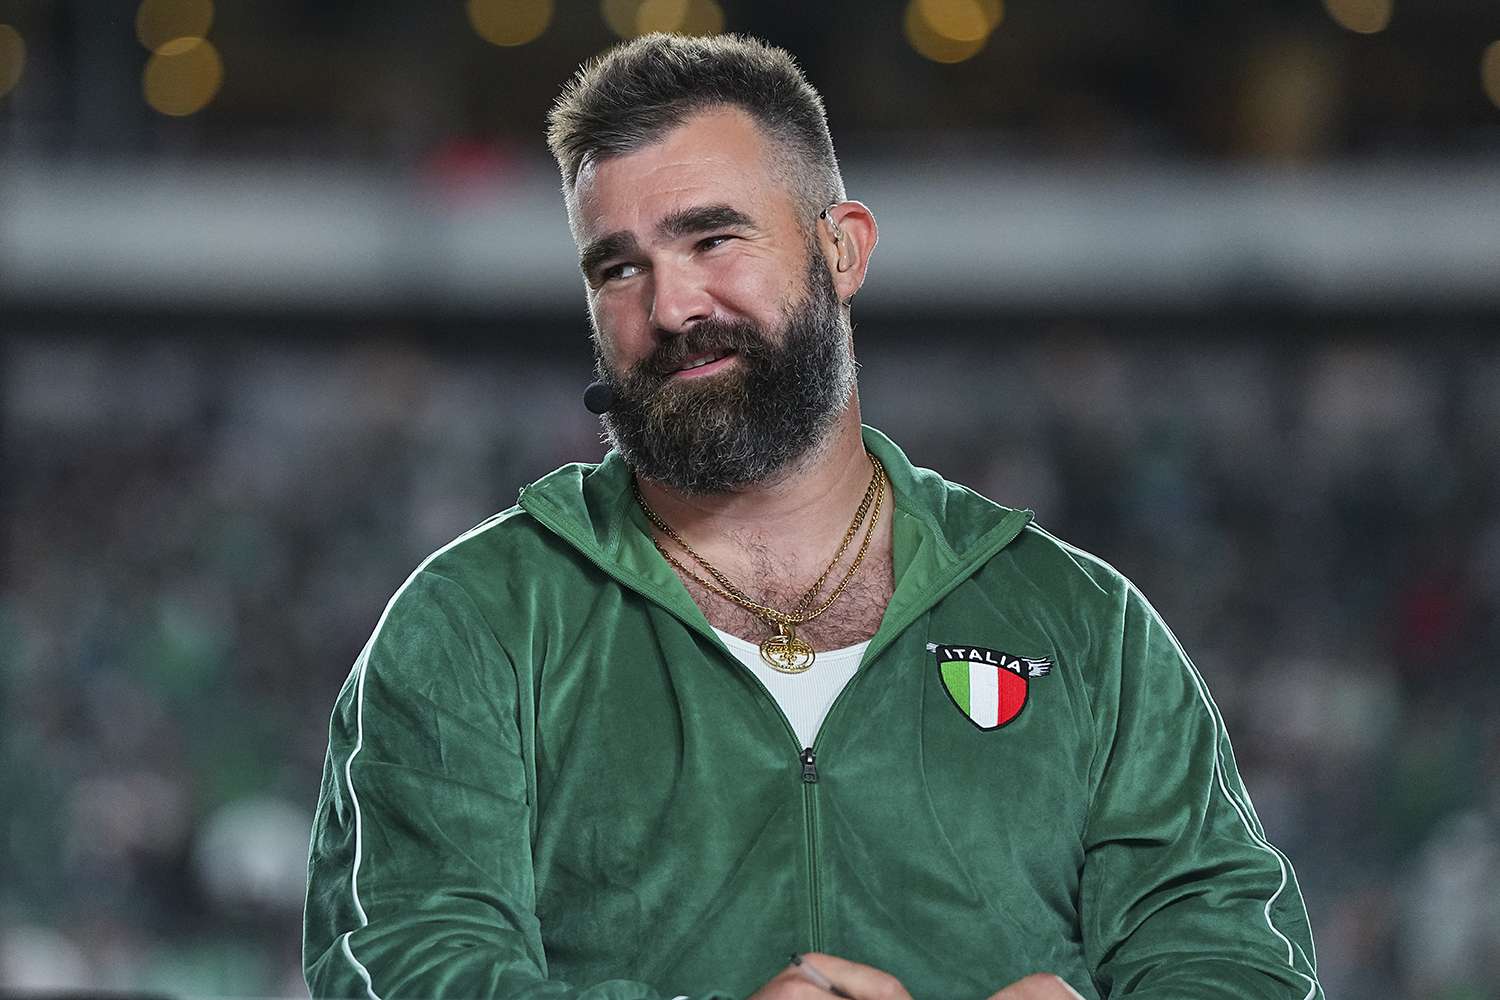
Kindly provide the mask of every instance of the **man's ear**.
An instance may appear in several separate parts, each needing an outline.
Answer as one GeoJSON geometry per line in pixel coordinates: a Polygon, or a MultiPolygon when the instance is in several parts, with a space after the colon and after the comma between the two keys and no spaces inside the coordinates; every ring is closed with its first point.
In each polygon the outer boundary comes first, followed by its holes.
{"type": "Polygon", "coordinates": [[[878,229],[873,215],[863,203],[851,200],[835,203],[820,213],[818,241],[830,270],[833,283],[840,301],[847,303],[863,284],[868,267],[869,259],[878,239],[878,229]]]}

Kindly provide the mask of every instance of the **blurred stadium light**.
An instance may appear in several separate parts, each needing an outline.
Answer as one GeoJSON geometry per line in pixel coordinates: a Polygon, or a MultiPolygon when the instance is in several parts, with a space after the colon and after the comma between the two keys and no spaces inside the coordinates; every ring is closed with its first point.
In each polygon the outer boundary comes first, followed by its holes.
{"type": "Polygon", "coordinates": [[[0,23],[0,98],[5,97],[20,81],[25,67],[26,49],[24,40],[16,28],[8,24],[0,23]]]}
{"type": "Polygon", "coordinates": [[[1486,95],[1496,108],[1500,110],[1500,40],[1496,40],[1487,46],[1481,59],[1481,79],[1486,95]]]}
{"type": "Polygon", "coordinates": [[[1324,0],[1324,5],[1330,14],[1337,23],[1351,31],[1362,34],[1373,34],[1385,30],[1389,25],[1394,12],[1393,0],[1324,0]]]}
{"type": "Polygon", "coordinates": [[[465,7],[469,20],[476,33],[490,43],[503,47],[519,46],[535,40],[546,30],[553,16],[553,0],[468,0],[465,7]]]}

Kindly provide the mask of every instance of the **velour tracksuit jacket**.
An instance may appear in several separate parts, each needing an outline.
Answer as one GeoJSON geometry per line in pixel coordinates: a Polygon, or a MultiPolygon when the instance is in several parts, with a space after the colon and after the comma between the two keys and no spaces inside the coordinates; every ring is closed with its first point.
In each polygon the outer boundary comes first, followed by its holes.
{"type": "Polygon", "coordinates": [[[1268,842],[1237,772],[1223,723],[1198,673],[1144,597],[1111,567],[1032,526],[1029,512],[1006,509],[911,463],[887,438],[866,427],[866,447],[884,462],[892,487],[896,587],[881,626],[810,748],[801,747],[775,700],[723,644],[650,540],[621,457],[562,468],[523,490],[518,506],[482,523],[424,561],[391,600],[337,698],[311,848],[304,934],[304,969],[314,997],[497,997],[596,1000],[746,997],[782,968],[793,951],[826,951],[894,973],[917,1000],[979,1000],[1032,971],[1056,972],[1086,997],[1187,1000],[1322,997],[1304,905],[1289,861],[1268,842]]]}

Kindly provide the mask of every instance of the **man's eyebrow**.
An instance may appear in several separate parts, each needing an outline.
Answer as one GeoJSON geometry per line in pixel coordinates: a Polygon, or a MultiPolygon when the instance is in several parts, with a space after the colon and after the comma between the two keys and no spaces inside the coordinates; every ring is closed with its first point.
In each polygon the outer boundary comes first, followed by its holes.
{"type": "Polygon", "coordinates": [[[722,228],[755,228],[755,223],[749,216],[727,204],[688,207],[672,213],[659,220],[656,227],[657,235],[666,239],[722,228]]]}
{"type": "Polygon", "coordinates": [[[603,236],[589,242],[580,254],[580,268],[587,277],[604,261],[610,258],[627,254],[637,249],[638,245],[633,235],[624,229],[603,236]]]}
{"type": "MultiPolygon", "coordinates": [[[[686,208],[671,213],[659,221],[655,227],[657,235],[664,240],[691,234],[725,228],[756,228],[753,220],[743,212],[728,205],[720,204],[686,208]]],[[[590,241],[580,253],[580,268],[586,276],[591,275],[600,264],[613,257],[626,255],[637,251],[639,247],[634,235],[626,230],[619,230],[590,241]]]]}

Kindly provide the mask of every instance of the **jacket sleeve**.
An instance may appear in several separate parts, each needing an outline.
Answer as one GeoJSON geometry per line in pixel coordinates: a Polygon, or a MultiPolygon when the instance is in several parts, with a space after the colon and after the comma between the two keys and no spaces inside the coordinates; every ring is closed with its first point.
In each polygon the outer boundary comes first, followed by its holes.
{"type": "Polygon", "coordinates": [[[1103,682],[1094,706],[1098,736],[1081,893],[1084,945],[1102,995],[1137,1000],[1317,1000],[1322,997],[1306,910],[1289,860],[1268,842],[1237,771],[1227,733],[1203,681],[1162,620],[1138,591],[1124,583],[1112,619],[1095,640],[1103,682]]]}
{"type": "Polygon", "coordinates": [[[420,569],[393,599],[341,691],[331,720],[329,746],[312,836],[304,929],[304,972],[312,996],[387,1000],[400,996],[574,1000],[657,1000],[674,994],[624,979],[576,986],[550,979],[535,907],[536,891],[531,853],[533,796],[522,746],[531,698],[521,699],[512,663],[466,592],[447,578],[420,569]]]}

